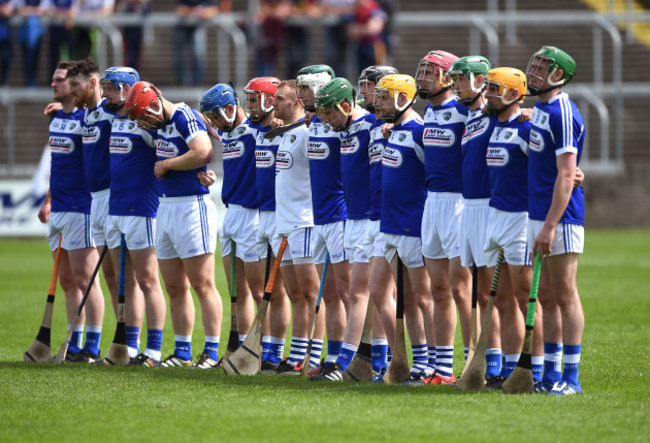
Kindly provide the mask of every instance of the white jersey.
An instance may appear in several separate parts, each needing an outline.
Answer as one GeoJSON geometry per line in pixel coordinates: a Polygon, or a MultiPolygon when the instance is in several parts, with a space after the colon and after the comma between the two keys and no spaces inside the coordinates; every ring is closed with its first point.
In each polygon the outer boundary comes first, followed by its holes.
{"type": "Polygon", "coordinates": [[[284,134],[278,148],[276,159],[276,228],[278,234],[285,235],[297,228],[310,227],[314,225],[311,195],[309,160],[307,150],[307,142],[310,137],[306,126],[302,125],[284,134]]]}

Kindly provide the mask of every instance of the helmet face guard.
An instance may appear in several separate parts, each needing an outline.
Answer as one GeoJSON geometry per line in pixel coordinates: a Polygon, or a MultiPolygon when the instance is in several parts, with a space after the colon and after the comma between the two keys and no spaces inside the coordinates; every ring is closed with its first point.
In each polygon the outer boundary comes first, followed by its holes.
{"type": "Polygon", "coordinates": [[[528,81],[528,88],[532,95],[538,95],[568,84],[572,79],[575,74],[576,64],[573,58],[565,52],[555,47],[549,46],[545,46],[538,51],[531,57],[526,70],[526,74],[528,81]],[[563,72],[562,77],[558,80],[554,81],[552,79],[560,68],[563,72]]]}
{"type": "Polygon", "coordinates": [[[359,93],[363,101],[363,107],[370,112],[376,113],[376,96],[375,87],[379,80],[385,76],[388,75],[398,74],[397,69],[391,66],[376,65],[365,68],[361,73],[358,81],[359,93]]]}
{"type": "Polygon", "coordinates": [[[296,81],[296,93],[300,103],[307,112],[316,112],[315,103],[315,97],[318,90],[333,78],[328,71],[322,71],[324,72],[298,74],[296,81]],[[311,91],[308,97],[306,94],[307,90],[311,91]]]}
{"type": "Polygon", "coordinates": [[[274,108],[274,95],[281,81],[275,77],[257,77],[250,80],[244,89],[244,109],[248,118],[252,122],[257,123],[268,118],[274,108]]]}
{"type": "Polygon", "coordinates": [[[128,84],[128,85],[132,86],[140,80],[139,74],[135,69],[128,67],[110,67],[104,71],[99,83],[102,96],[105,90],[110,89],[111,84],[115,90],[120,91],[120,99],[122,102],[126,101],[127,94],[124,90],[124,85],[128,84]]]}
{"type": "Polygon", "coordinates": [[[399,119],[410,106],[414,103],[416,95],[416,83],[414,79],[407,75],[397,74],[383,77],[375,87],[377,104],[378,117],[387,122],[392,123],[399,119]],[[403,101],[402,105],[399,101],[403,101]]]}
{"type": "Polygon", "coordinates": [[[525,74],[517,69],[511,68],[496,68],[489,71],[486,80],[486,98],[488,102],[487,110],[490,115],[497,115],[509,107],[524,100],[527,88],[527,84],[525,74]],[[511,99],[506,98],[509,92],[514,90],[518,90],[518,95],[511,99]],[[498,98],[502,106],[495,105],[489,102],[492,99],[498,98]]]}
{"type": "Polygon", "coordinates": [[[233,87],[225,84],[217,84],[208,90],[200,99],[200,111],[206,120],[213,128],[228,132],[232,131],[237,117],[238,109],[238,101],[233,87]],[[231,105],[232,113],[227,112],[228,105],[231,105]],[[218,120],[220,116],[224,121],[218,120]]]}
{"type": "Polygon", "coordinates": [[[415,78],[419,98],[425,99],[431,99],[449,90],[451,85],[451,81],[447,73],[451,66],[458,58],[454,55],[445,51],[437,50],[429,52],[419,63],[415,78]],[[440,89],[434,92],[438,85],[440,89]]]}
{"type": "Polygon", "coordinates": [[[134,84],[130,90],[125,102],[124,106],[130,119],[138,122],[138,125],[148,130],[154,130],[162,128],[165,124],[164,109],[161,97],[156,87],[150,83],[141,81],[134,84]]]}
{"type": "Polygon", "coordinates": [[[316,113],[319,119],[334,130],[338,132],[343,131],[348,127],[353,113],[354,105],[351,105],[349,112],[345,111],[340,102],[335,104],[333,107],[320,106],[316,106],[316,113]]]}

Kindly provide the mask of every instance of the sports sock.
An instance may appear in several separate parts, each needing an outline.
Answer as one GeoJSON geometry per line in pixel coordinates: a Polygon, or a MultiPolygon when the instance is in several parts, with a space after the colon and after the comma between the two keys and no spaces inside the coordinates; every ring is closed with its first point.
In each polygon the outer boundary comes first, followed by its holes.
{"type": "Polygon", "coordinates": [[[505,364],[502,371],[502,377],[508,378],[512,373],[516,367],[520,357],[519,353],[515,354],[510,354],[505,356],[505,364]]]}
{"type": "Polygon", "coordinates": [[[128,349],[129,357],[134,358],[139,354],[139,341],[140,327],[136,326],[126,326],[126,336],[128,349]]]}
{"type": "Polygon", "coordinates": [[[387,359],[388,343],[386,339],[372,339],[371,346],[371,358],[373,371],[378,372],[380,371],[382,367],[387,367],[387,359]]]}
{"type": "Polygon", "coordinates": [[[464,361],[466,362],[467,360],[469,351],[469,347],[464,347],[464,361]]]}
{"type": "Polygon", "coordinates": [[[436,357],[436,350],[435,346],[429,346],[427,347],[428,359],[428,366],[435,369],[436,357]]]}
{"type": "Polygon", "coordinates": [[[270,354],[274,356],[277,361],[281,361],[283,358],[286,339],[272,336],[270,337],[271,345],[271,352],[270,354]]]}
{"type": "Polygon", "coordinates": [[[490,378],[495,377],[500,375],[502,368],[502,361],[501,350],[497,348],[488,348],[486,351],[486,377],[490,378]]]}
{"type": "Polygon", "coordinates": [[[247,334],[239,334],[239,345],[241,346],[247,337],[247,334]]]}
{"type": "Polygon", "coordinates": [[[328,340],[328,349],[327,356],[326,360],[328,363],[335,362],[338,357],[339,353],[340,354],[343,342],[342,341],[328,340]]]}
{"type": "Polygon", "coordinates": [[[262,358],[263,362],[268,360],[268,355],[271,351],[271,337],[263,334],[262,339],[262,358]]]}
{"type": "MultiPolygon", "coordinates": [[[[69,352],[77,353],[81,352],[84,327],[83,325],[76,325],[74,328],[68,348],[69,352]]],[[[68,332],[70,329],[72,325],[68,325],[68,332]]]]}
{"type": "Polygon", "coordinates": [[[295,367],[299,363],[303,362],[308,347],[309,339],[305,338],[293,337],[292,338],[290,353],[288,359],[288,363],[295,367]]]}
{"type": "Polygon", "coordinates": [[[205,353],[207,352],[213,360],[217,361],[219,360],[218,353],[219,344],[220,340],[220,336],[207,336],[206,334],[205,340],[205,344],[203,352],[205,353]]]}
{"type": "Polygon", "coordinates": [[[147,329],[147,345],[145,349],[144,353],[154,360],[161,361],[161,351],[162,345],[163,329],[147,329]]]}
{"type": "Polygon", "coordinates": [[[420,345],[411,345],[412,349],[413,361],[413,370],[419,372],[424,372],[427,367],[428,363],[427,346],[425,343],[420,345]]]}
{"type": "Polygon", "coordinates": [[[451,377],[453,374],[453,358],[454,346],[436,346],[436,364],[435,369],[437,373],[444,377],[451,377]]]}
{"type": "Polygon", "coordinates": [[[560,342],[556,343],[544,343],[544,371],[542,380],[547,384],[552,385],[561,380],[562,376],[562,360],[563,344],[560,342]]]}
{"type": "Polygon", "coordinates": [[[191,347],[191,335],[175,335],[175,348],[174,355],[178,358],[184,360],[192,360],[191,347]]]}
{"type": "Polygon", "coordinates": [[[313,339],[310,354],[309,363],[311,368],[316,368],[320,365],[320,361],[322,352],[323,344],[323,340],[317,339],[313,339]]]}
{"type": "Polygon", "coordinates": [[[392,360],[392,356],[393,356],[392,350],[388,346],[386,357],[386,367],[388,367],[388,366],[392,360]]]}
{"type": "Polygon", "coordinates": [[[562,381],[570,383],[579,386],[580,384],[578,378],[579,366],[581,355],[581,344],[576,345],[564,345],[564,366],[563,370],[562,381]]]}
{"type": "Polygon", "coordinates": [[[86,325],[86,340],[85,345],[83,349],[95,355],[99,355],[99,347],[101,336],[102,326],[92,325],[86,325]]]}
{"type": "Polygon", "coordinates": [[[352,360],[359,346],[357,346],[344,342],[340,353],[336,361],[340,365],[342,372],[346,369],[352,360]]]}
{"type": "Polygon", "coordinates": [[[531,356],[531,364],[532,374],[534,382],[542,381],[543,362],[544,364],[544,356],[531,356]]]}

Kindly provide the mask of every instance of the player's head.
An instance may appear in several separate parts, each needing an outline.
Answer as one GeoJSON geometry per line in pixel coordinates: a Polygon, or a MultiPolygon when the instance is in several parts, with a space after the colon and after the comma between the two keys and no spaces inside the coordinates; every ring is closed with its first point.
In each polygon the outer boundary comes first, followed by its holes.
{"type": "Polygon", "coordinates": [[[161,129],[166,123],[166,119],[164,115],[164,110],[162,97],[158,89],[152,83],[145,81],[138,81],[130,89],[125,102],[124,107],[130,119],[136,121],[140,127],[148,130],[153,129],[161,129]]]}
{"type": "Polygon", "coordinates": [[[496,116],[509,107],[524,100],[527,88],[527,83],[525,74],[519,69],[507,67],[493,68],[487,73],[486,84],[487,89],[486,93],[487,107],[488,114],[496,116]]]}
{"type": "Polygon", "coordinates": [[[554,46],[545,46],[534,53],[529,62],[526,72],[529,90],[532,95],[538,95],[563,86],[569,83],[575,75],[576,69],[576,62],[568,53],[554,46]]]}
{"type": "Polygon", "coordinates": [[[55,101],[62,102],[70,100],[71,97],[70,90],[67,78],[67,71],[73,67],[76,62],[74,61],[60,61],[57,65],[52,77],[51,85],[53,92],[53,98],[55,101]]]}
{"type": "Polygon", "coordinates": [[[375,87],[381,78],[385,77],[387,75],[398,74],[398,70],[392,66],[374,65],[366,68],[360,74],[358,82],[359,88],[359,93],[363,102],[363,107],[370,112],[375,113],[376,111],[376,96],[375,87]]]}
{"type": "Polygon", "coordinates": [[[394,122],[400,118],[404,113],[414,102],[417,90],[415,81],[412,76],[401,74],[392,74],[381,78],[375,88],[377,95],[377,105],[378,115],[383,120],[390,123],[394,122]]]}
{"type": "Polygon", "coordinates": [[[297,99],[296,90],[296,81],[292,79],[290,80],[286,80],[281,82],[276,91],[274,105],[274,116],[279,119],[287,121],[292,120],[299,111],[302,112],[302,107],[297,99]]]}
{"type": "Polygon", "coordinates": [[[353,87],[347,79],[339,77],[333,79],[318,89],[315,98],[316,111],[319,118],[326,124],[336,131],[344,131],[350,124],[355,105],[355,92],[353,87]]]}
{"type": "Polygon", "coordinates": [[[442,94],[450,89],[451,83],[448,75],[448,71],[453,63],[458,59],[458,57],[445,51],[439,50],[435,50],[429,52],[419,63],[415,78],[419,97],[423,99],[431,99],[442,94]]]}
{"type": "Polygon", "coordinates": [[[129,91],[134,84],[141,80],[137,71],[134,68],[118,66],[119,67],[111,67],[105,70],[100,79],[100,86],[102,93],[102,97],[106,98],[106,102],[107,108],[115,111],[123,107],[125,101],[129,91]]]}
{"type": "Polygon", "coordinates": [[[274,106],[274,95],[280,83],[280,79],[273,77],[257,77],[250,80],[244,89],[244,108],[248,118],[251,122],[256,123],[265,120],[272,113],[274,106]]]}
{"type": "Polygon", "coordinates": [[[451,66],[448,73],[452,81],[452,87],[455,93],[458,97],[460,103],[466,106],[471,106],[481,95],[485,87],[485,78],[488,72],[491,68],[491,64],[485,57],[479,56],[468,56],[457,59],[451,66]]]}
{"type": "Polygon", "coordinates": [[[77,62],[68,70],[66,74],[70,88],[70,92],[74,99],[75,105],[80,108],[89,105],[99,91],[99,84],[100,72],[98,64],[90,58],[86,58],[77,62]]]}
{"type": "Polygon", "coordinates": [[[315,112],[315,95],[318,89],[335,77],[334,69],[327,65],[321,64],[305,67],[299,70],[296,80],[296,92],[299,100],[305,111],[311,112],[315,112]]]}
{"type": "Polygon", "coordinates": [[[217,84],[204,93],[200,100],[200,109],[207,122],[213,127],[224,132],[230,132],[235,127],[238,111],[238,100],[234,88],[227,84],[217,84]]]}

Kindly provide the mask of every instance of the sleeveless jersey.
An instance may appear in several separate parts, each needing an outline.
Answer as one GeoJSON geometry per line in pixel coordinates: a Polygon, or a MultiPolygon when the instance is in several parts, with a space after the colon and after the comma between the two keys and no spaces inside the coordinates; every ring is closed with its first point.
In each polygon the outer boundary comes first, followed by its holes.
{"type": "Polygon", "coordinates": [[[223,153],[223,164],[224,174],[222,192],[222,200],[225,205],[236,204],[249,208],[256,209],[260,207],[256,187],[256,162],[255,155],[258,126],[247,119],[230,132],[224,133],[220,131],[223,153]]]}
{"type": "Polygon", "coordinates": [[[490,182],[489,173],[486,161],[486,153],[490,138],[498,119],[482,112],[482,108],[472,111],[470,111],[463,136],[461,145],[462,157],[462,193],[464,198],[469,199],[479,199],[490,198],[490,182]]]}
{"type": "Polygon", "coordinates": [[[370,131],[370,136],[368,152],[369,158],[370,170],[369,174],[370,180],[370,219],[375,221],[380,219],[381,209],[382,164],[382,156],[383,150],[386,145],[388,140],[383,136],[382,129],[384,122],[376,119],[372,125],[370,131]]]}
{"type": "Polygon", "coordinates": [[[341,132],[341,173],[347,210],[349,219],[369,219],[371,214],[370,205],[370,175],[369,150],[370,130],[376,119],[373,114],[366,114],[352,123],[347,131],[341,132]]]}
{"type": "Polygon", "coordinates": [[[104,190],[110,188],[110,162],[108,144],[111,133],[112,123],[113,119],[117,116],[114,112],[107,110],[105,98],[92,110],[86,109],[83,124],[84,170],[90,193],[104,190]]]}
{"type": "Polygon", "coordinates": [[[274,211],[276,207],[275,196],[276,154],[277,156],[278,146],[281,140],[280,135],[271,139],[265,139],[264,135],[271,129],[271,125],[266,127],[260,127],[258,131],[257,142],[255,151],[256,167],[256,178],[257,194],[260,206],[260,210],[270,211],[274,211]]]}

